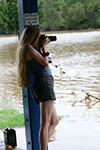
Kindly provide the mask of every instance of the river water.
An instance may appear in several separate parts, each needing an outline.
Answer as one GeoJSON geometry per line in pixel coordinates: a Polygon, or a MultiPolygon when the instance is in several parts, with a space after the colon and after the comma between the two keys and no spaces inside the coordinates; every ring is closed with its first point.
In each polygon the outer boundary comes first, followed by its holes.
{"type": "MultiPolygon", "coordinates": [[[[58,115],[62,116],[62,119],[57,127],[53,137],[52,138],[53,142],[49,144],[51,150],[55,149],[58,150],[64,149],[62,150],[100,150],[100,141],[99,143],[100,136],[100,103],[95,104],[96,99],[90,97],[92,101],[90,104],[85,102],[81,103],[80,100],[84,99],[86,95],[82,90],[90,93],[90,94],[100,98],[100,31],[92,31],[90,32],[72,32],[54,33],[57,37],[57,41],[49,44],[47,48],[50,53],[50,55],[52,62],[50,65],[55,81],[55,91],[57,99],[55,104],[57,111],[58,115]],[[73,104],[76,100],[77,102],[73,108],[73,104]]],[[[21,88],[18,87],[17,82],[17,77],[16,70],[17,72],[16,59],[16,49],[17,45],[18,37],[14,36],[10,36],[8,37],[0,37],[0,80],[0,109],[7,108],[15,108],[21,111],[23,110],[21,88]]]]}

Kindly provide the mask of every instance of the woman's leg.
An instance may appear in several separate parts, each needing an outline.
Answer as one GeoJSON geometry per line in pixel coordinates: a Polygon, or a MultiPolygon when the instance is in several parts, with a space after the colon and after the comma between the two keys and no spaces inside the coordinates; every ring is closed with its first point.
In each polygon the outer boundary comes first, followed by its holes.
{"type": "Polygon", "coordinates": [[[59,122],[56,110],[54,105],[53,104],[53,109],[51,117],[50,124],[48,130],[48,142],[50,137],[51,137],[56,126],[59,122]]]}
{"type": "Polygon", "coordinates": [[[48,139],[52,131],[51,126],[52,125],[50,125],[52,121],[51,116],[55,116],[53,115],[54,113],[54,104],[53,100],[48,100],[50,101],[42,102],[40,105],[41,116],[40,123],[40,127],[39,138],[40,146],[40,150],[47,150],[48,139]],[[50,128],[50,133],[49,131],[50,128]]]}

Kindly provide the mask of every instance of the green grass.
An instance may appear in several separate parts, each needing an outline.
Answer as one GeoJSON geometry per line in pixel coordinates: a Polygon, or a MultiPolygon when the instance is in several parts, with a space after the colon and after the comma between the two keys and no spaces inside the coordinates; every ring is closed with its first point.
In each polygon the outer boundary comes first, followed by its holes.
{"type": "Polygon", "coordinates": [[[58,116],[58,120],[62,120],[64,117],[65,116],[58,116]]]}
{"type": "MultiPolygon", "coordinates": [[[[19,128],[24,126],[24,114],[19,112],[20,111],[18,111],[14,109],[2,109],[4,110],[0,110],[0,129],[5,129],[7,127],[13,128],[18,127],[19,128]]],[[[58,119],[61,120],[63,119],[63,116],[58,116],[58,119]]]]}
{"type": "Polygon", "coordinates": [[[0,110],[0,129],[5,129],[7,127],[12,127],[13,128],[18,127],[19,128],[24,126],[24,117],[23,113],[21,113],[18,111],[14,109],[2,109],[4,110],[0,110]]]}

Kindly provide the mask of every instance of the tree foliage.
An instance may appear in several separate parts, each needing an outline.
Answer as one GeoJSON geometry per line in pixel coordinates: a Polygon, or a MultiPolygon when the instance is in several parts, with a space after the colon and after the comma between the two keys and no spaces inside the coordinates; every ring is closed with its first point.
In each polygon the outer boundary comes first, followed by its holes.
{"type": "Polygon", "coordinates": [[[42,13],[42,18],[40,17],[40,27],[44,30],[69,30],[93,28],[100,28],[100,0],[40,0],[39,1],[38,5],[40,2],[41,1],[42,3],[42,8],[39,4],[39,17],[41,14],[40,13],[40,9],[42,13]]]}
{"type": "Polygon", "coordinates": [[[0,3],[0,34],[2,34],[7,33],[5,34],[17,33],[18,31],[18,22],[17,7],[17,2],[14,0],[1,0],[0,3]]]}
{"type": "MultiPolygon", "coordinates": [[[[92,28],[100,28],[100,0],[37,0],[38,2],[38,3],[39,23],[40,27],[43,31],[65,30],[74,30],[92,28]]],[[[18,24],[17,5],[17,1],[15,0],[0,0],[0,34],[9,33],[18,33],[18,24]]]]}

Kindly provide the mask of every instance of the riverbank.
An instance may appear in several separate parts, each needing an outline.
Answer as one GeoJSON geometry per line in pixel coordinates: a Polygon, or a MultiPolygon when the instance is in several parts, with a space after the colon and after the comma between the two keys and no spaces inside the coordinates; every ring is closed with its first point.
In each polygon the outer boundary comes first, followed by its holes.
{"type": "MultiPolygon", "coordinates": [[[[94,29],[88,28],[88,29],[74,30],[70,30],[56,31],[44,31],[42,32],[42,29],[41,32],[44,33],[53,34],[57,33],[59,34],[62,33],[72,33],[77,32],[75,33],[80,32],[87,32],[100,31],[100,28],[96,29],[94,29]]],[[[19,35],[17,34],[2,34],[4,35],[0,35],[0,39],[2,37],[14,37],[19,35]]]]}
{"type": "Polygon", "coordinates": [[[46,33],[51,34],[59,33],[57,34],[64,33],[73,33],[77,32],[75,33],[82,32],[89,32],[100,31],[99,27],[98,29],[93,29],[89,28],[89,29],[75,30],[70,30],[56,31],[46,31],[42,33],[46,33]]]}

